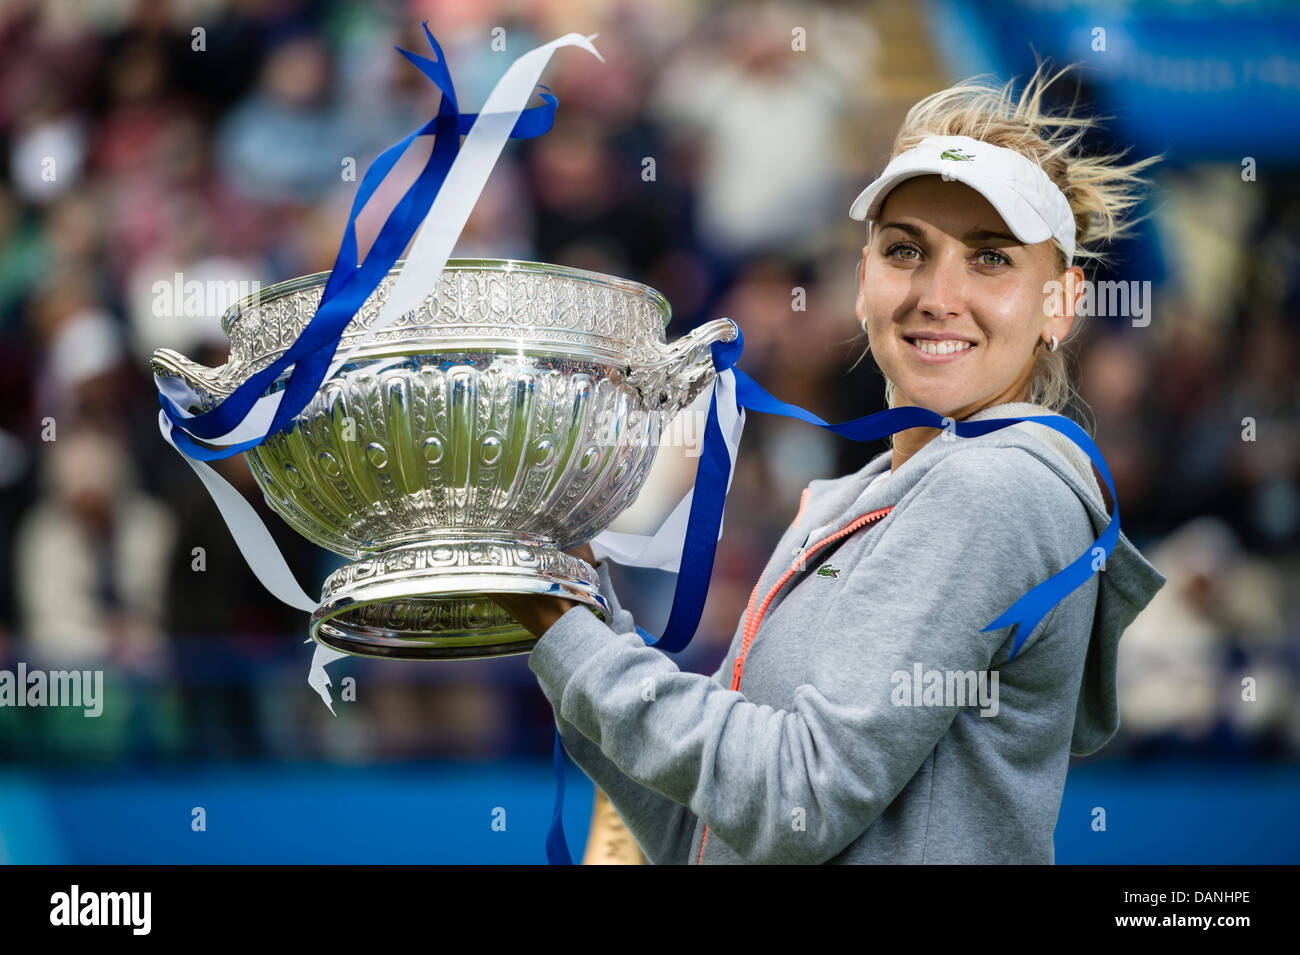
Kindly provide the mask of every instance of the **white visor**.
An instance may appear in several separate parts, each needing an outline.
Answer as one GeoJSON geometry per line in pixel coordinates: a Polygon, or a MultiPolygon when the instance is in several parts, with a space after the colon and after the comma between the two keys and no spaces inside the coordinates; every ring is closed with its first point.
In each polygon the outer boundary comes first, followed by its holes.
{"type": "Polygon", "coordinates": [[[860,193],[851,206],[849,214],[852,219],[876,221],[889,192],[902,181],[922,175],[935,174],[964,183],[984,196],[999,214],[1013,235],[1023,243],[1034,244],[1055,237],[1064,250],[1068,265],[1072,265],[1075,248],[1075,221],[1068,200],[1039,165],[1018,152],[964,136],[932,136],[924,139],[915,147],[900,154],[890,161],[881,176],[860,193]]]}

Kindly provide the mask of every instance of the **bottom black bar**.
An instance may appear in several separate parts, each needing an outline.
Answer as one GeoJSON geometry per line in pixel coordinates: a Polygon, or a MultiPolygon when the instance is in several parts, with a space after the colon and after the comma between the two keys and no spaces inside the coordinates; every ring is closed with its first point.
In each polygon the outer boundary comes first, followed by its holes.
{"type": "Polygon", "coordinates": [[[157,938],[211,942],[248,940],[266,929],[285,940],[336,942],[348,937],[437,928],[495,934],[507,926],[573,929],[609,918],[627,927],[629,919],[652,918],[661,928],[687,914],[708,920],[710,908],[731,918],[761,902],[791,928],[821,935],[833,910],[839,930],[852,925],[866,940],[877,927],[929,925],[936,931],[988,930],[991,918],[1008,915],[1030,919],[1030,932],[1051,927],[1066,935],[1155,936],[1196,932],[1228,943],[1258,929],[1277,931],[1291,922],[1296,866],[981,867],[892,867],[837,874],[825,869],[826,883],[787,885],[788,872],[755,884],[729,879],[709,886],[716,903],[692,891],[689,905],[664,907],[644,890],[673,893],[685,884],[681,876],[665,882],[630,872],[622,878],[547,867],[68,866],[0,868],[0,908],[7,941],[17,935],[80,935],[80,941],[157,938]],[[824,887],[836,893],[828,898],[806,891],[824,887]]]}

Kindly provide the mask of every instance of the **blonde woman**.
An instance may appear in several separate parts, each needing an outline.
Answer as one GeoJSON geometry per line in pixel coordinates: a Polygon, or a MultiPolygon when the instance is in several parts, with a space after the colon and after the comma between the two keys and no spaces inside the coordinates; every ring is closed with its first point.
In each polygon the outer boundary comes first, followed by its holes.
{"type": "MultiPolygon", "coordinates": [[[[723,666],[710,676],[681,672],[669,656],[645,645],[614,593],[605,561],[596,565],[615,613],[609,626],[579,605],[553,597],[500,599],[540,639],[529,657],[570,755],[606,795],[650,863],[1050,863],[1069,756],[1095,753],[1118,729],[1115,653],[1122,632],[1166,580],[1121,533],[1110,555],[1026,635],[985,627],[1024,594],[1092,549],[1111,516],[1088,457],[1068,439],[1040,424],[1022,423],[969,439],[922,427],[904,431],[856,474],[812,481],[759,579],[723,666]]],[[[1064,361],[1085,279],[1080,265],[1125,228],[1143,169],[1156,160],[1083,155],[1080,142],[1094,118],[1048,114],[1042,96],[1051,83],[1040,66],[1021,93],[974,80],[926,97],[907,113],[885,172],[854,201],[849,215],[869,223],[855,310],[894,406],[917,405],[958,421],[1068,412],[1072,392],[1064,361]]]]}

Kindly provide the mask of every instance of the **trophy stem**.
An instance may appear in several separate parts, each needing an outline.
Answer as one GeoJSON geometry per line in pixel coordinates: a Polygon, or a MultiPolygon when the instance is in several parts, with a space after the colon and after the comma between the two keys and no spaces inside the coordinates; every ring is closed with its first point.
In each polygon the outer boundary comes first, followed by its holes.
{"type": "Polygon", "coordinates": [[[424,532],[420,541],[386,546],[336,570],[325,582],[321,605],[310,618],[311,638],[330,648],[357,656],[418,660],[477,659],[528,653],[538,640],[486,593],[545,594],[568,598],[591,607],[602,620],[609,617],[609,605],[599,591],[599,580],[594,568],[540,537],[458,530],[444,534],[424,532]]]}

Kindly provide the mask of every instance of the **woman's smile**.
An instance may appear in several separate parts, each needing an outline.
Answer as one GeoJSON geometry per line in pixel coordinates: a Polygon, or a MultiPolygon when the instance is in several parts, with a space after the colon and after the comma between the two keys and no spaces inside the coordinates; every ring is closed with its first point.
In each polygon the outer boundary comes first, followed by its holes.
{"type": "Polygon", "coordinates": [[[940,340],[903,337],[908,346],[908,352],[921,362],[928,364],[941,364],[956,361],[974,351],[977,346],[973,343],[962,339],[946,339],[940,340]]]}

